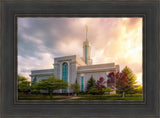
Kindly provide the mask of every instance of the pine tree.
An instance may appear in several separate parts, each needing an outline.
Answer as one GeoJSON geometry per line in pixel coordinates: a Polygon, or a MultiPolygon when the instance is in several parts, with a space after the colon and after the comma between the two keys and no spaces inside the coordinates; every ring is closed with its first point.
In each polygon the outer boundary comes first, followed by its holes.
{"type": "Polygon", "coordinates": [[[126,93],[134,93],[136,88],[136,85],[134,84],[138,83],[136,81],[137,77],[136,76],[130,68],[126,66],[122,71],[122,73],[127,73],[128,84],[126,85],[125,90],[126,93]]]}
{"type": "Polygon", "coordinates": [[[91,77],[88,81],[87,86],[87,93],[91,88],[96,87],[96,83],[92,75],[91,77]]]}

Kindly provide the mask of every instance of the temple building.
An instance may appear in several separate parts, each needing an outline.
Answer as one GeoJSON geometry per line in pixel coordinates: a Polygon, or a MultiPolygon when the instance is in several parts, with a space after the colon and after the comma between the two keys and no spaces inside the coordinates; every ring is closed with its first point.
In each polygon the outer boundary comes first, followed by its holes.
{"type": "MultiPolygon", "coordinates": [[[[31,81],[37,82],[41,80],[42,79],[46,79],[49,77],[54,75],[56,78],[63,79],[66,83],[67,81],[69,86],[77,81],[78,82],[80,86],[80,90],[85,92],[88,80],[93,76],[93,77],[96,81],[101,77],[107,79],[107,74],[110,72],[115,72],[119,71],[119,65],[115,65],[115,63],[96,64],[92,64],[91,51],[91,45],[87,37],[88,30],[88,26],[86,26],[86,38],[83,44],[83,57],[81,58],[76,55],[67,56],[54,58],[54,68],[50,69],[38,70],[32,70],[31,73],[31,81]]],[[[68,87],[67,89],[59,90],[54,90],[54,93],[71,93],[74,91],[68,87]]],[[[44,90],[40,92],[48,92],[44,90]]]]}

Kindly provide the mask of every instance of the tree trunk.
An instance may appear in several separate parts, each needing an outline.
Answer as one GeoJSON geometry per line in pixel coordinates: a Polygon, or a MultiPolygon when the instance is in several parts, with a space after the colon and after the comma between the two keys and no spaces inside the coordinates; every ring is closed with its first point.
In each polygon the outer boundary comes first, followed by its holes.
{"type": "Polygon", "coordinates": [[[74,93],[74,96],[77,96],[77,93],[74,93]]]}
{"type": "Polygon", "coordinates": [[[52,90],[53,89],[49,90],[50,98],[51,100],[52,98],[52,90]]]}
{"type": "Polygon", "coordinates": [[[122,97],[125,97],[125,93],[124,91],[122,97]]]}

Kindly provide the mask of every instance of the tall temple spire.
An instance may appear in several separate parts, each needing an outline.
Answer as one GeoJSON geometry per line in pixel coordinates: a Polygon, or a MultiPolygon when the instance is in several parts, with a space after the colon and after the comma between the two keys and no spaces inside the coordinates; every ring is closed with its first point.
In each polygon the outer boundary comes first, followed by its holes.
{"type": "Polygon", "coordinates": [[[88,36],[87,38],[88,32],[88,27],[86,24],[86,39],[83,43],[83,59],[85,63],[85,64],[90,65],[92,64],[91,53],[91,45],[89,41],[88,40],[88,36]]]}
{"type": "Polygon", "coordinates": [[[88,25],[86,25],[86,42],[88,39],[87,35],[88,33],[88,25]]]}

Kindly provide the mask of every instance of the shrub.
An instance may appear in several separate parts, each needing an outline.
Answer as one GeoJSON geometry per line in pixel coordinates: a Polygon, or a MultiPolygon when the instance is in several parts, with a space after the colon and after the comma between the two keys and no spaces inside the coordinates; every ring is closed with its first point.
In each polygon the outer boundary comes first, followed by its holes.
{"type": "Polygon", "coordinates": [[[126,94],[126,97],[141,97],[143,95],[141,94],[126,94]]]}
{"type": "Polygon", "coordinates": [[[110,93],[111,92],[114,90],[109,87],[106,87],[105,89],[105,93],[106,91],[109,95],[110,93]]]}
{"type": "Polygon", "coordinates": [[[78,83],[77,84],[77,79],[76,82],[73,84],[71,84],[71,90],[72,88],[75,94],[76,97],[77,95],[80,91],[80,87],[78,83]]]}
{"type": "Polygon", "coordinates": [[[85,95],[87,93],[83,91],[82,91],[77,94],[79,95],[85,95]]]}
{"type": "Polygon", "coordinates": [[[100,93],[99,92],[98,88],[94,87],[92,88],[87,92],[90,94],[96,95],[100,93]]]}
{"type": "Polygon", "coordinates": [[[108,81],[104,81],[106,80],[102,77],[100,77],[98,81],[97,79],[96,86],[97,90],[98,88],[99,94],[103,95],[101,94],[104,94],[106,86],[105,86],[107,82],[108,81]]]}

